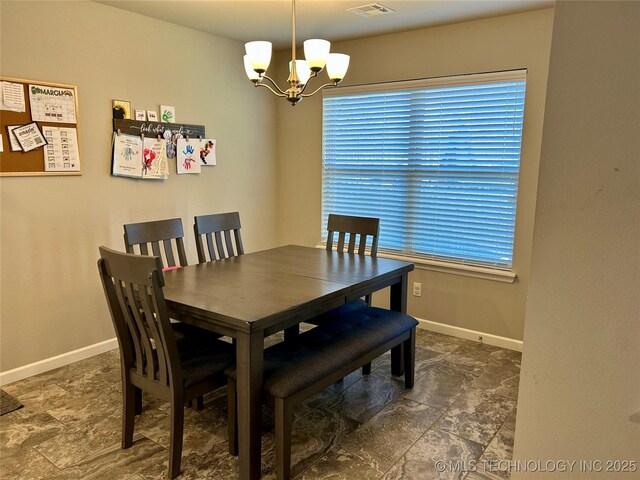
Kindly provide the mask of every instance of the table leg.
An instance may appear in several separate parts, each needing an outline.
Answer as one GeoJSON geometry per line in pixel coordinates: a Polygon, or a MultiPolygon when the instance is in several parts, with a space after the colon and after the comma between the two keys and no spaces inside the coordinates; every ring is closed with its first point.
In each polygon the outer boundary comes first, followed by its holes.
{"type": "Polygon", "coordinates": [[[237,374],[238,436],[239,458],[239,479],[244,480],[256,480],[260,478],[261,472],[261,425],[262,403],[264,335],[262,331],[250,333],[239,333],[237,337],[236,349],[237,374]]]}
{"type": "MultiPolygon", "coordinates": [[[[406,273],[402,275],[401,281],[391,286],[390,297],[390,309],[404,313],[406,313],[407,307],[408,274],[406,273]]],[[[404,364],[403,345],[401,344],[391,350],[392,375],[398,376],[404,374],[404,364]]]]}

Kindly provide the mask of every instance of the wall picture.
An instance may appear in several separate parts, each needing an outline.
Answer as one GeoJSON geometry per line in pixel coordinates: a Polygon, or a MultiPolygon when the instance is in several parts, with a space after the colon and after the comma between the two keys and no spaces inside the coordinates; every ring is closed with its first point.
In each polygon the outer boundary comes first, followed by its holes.
{"type": "Polygon", "coordinates": [[[200,161],[202,166],[216,166],[216,139],[202,139],[200,142],[200,161]]]}
{"type": "Polygon", "coordinates": [[[164,123],[174,123],[176,122],[175,115],[175,107],[173,106],[169,106],[161,105],[160,110],[160,121],[164,123]]]}
{"type": "Polygon", "coordinates": [[[201,172],[201,165],[199,155],[200,140],[191,138],[187,140],[186,138],[180,138],[177,142],[177,174],[196,174],[201,172]]]}
{"type": "Polygon", "coordinates": [[[146,111],[144,110],[135,110],[135,119],[139,121],[145,121],[147,120],[146,111]]]}
{"type": "Polygon", "coordinates": [[[147,114],[148,121],[152,121],[157,122],[158,120],[158,115],[156,111],[149,110],[148,109],[147,114]]]}
{"type": "Polygon", "coordinates": [[[113,118],[118,119],[131,119],[131,109],[130,102],[128,101],[117,100],[113,100],[113,118]]]}

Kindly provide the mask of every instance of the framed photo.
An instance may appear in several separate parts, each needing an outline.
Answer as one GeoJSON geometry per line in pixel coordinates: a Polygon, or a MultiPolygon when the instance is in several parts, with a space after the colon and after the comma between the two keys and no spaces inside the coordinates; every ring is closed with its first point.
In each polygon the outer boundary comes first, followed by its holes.
{"type": "Polygon", "coordinates": [[[147,116],[145,110],[135,110],[135,119],[139,121],[145,121],[147,120],[147,116]]]}
{"type": "Polygon", "coordinates": [[[169,106],[161,105],[160,110],[160,121],[164,123],[174,123],[176,122],[175,115],[175,107],[173,106],[169,106]]]}
{"type": "Polygon", "coordinates": [[[147,110],[147,115],[148,121],[152,121],[157,122],[158,120],[158,116],[156,111],[147,110]]]}
{"type": "Polygon", "coordinates": [[[131,119],[131,111],[130,102],[128,101],[117,100],[113,100],[113,118],[118,119],[131,119]]]}

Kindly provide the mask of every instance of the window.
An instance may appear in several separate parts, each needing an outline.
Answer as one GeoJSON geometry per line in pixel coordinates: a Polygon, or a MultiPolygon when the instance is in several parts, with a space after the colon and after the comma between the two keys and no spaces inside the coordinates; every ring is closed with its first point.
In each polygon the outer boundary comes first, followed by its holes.
{"type": "Polygon", "coordinates": [[[443,78],[357,87],[345,87],[326,92],[323,101],[323,226],[329,213],[378,217],[382,220],[379,245],[381,251],[509,270],[512,264],[514,232],[526,80],[526,70],[443,78]]]}

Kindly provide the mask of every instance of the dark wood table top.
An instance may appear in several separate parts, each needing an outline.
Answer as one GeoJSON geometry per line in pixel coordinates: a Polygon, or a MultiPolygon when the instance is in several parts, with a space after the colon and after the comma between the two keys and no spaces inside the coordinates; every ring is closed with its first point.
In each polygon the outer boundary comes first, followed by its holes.
{"type": "Polygon", "coordinates": [[[375,285],[413,270],[413,263],[390,259],[332,252],[322,249],[290,245],[165,272],[165,297],[170,308],[203,319],[199,325],[215,331],[217,327],[246,331],[275,329],[275,325],[290,318],[292,323],[297,323],[356,298],[363,292],[367,293],[374,290],[375,285]]]}

